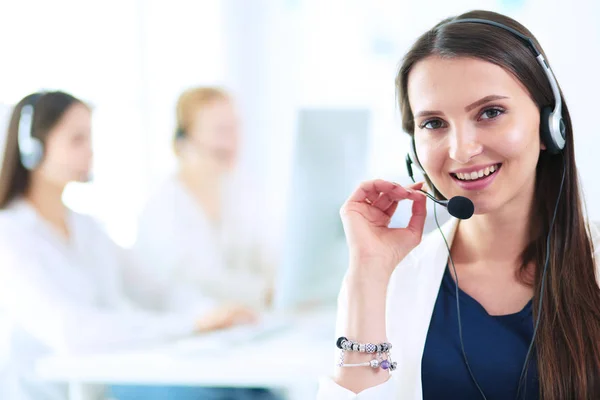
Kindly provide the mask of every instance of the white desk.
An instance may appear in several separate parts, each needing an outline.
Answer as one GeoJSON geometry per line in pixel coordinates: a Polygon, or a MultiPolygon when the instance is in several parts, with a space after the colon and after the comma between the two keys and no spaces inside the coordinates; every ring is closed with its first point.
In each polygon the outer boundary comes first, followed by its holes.
{"type": "Polygon", "coordinates": [[[262,340],[240,343],[233,347],[220,350],[203,349],[202,339],[195,339],[146,350],[81,356],[53,356],[40,360],[37,365],[37,373],[44,380],[69,384],[70,400],[86,400],[90,398],[86,392],[87,384],[135,384],[245,387],[262,387],[285,388],[291,393],[292,398],[300,397],[299,390],[303,391],[303,399],[314,398],[318,378],[331,373],[334,363],[334,316],[328,313],[299,318],[288,328],[265,336],[262,340]],[[306,387],[313,393],[307,397],[306,387]]]}

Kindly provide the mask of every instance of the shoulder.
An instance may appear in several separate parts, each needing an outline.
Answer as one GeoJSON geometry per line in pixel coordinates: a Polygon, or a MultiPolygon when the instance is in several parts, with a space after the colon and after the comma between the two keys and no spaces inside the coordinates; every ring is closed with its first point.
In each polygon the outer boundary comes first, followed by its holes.
{"type": "Polygon", "coordinates": [[[162,211],[173,208],[175,206],[180,206],[184,202],[186,193],[182,183],[178,180],[176,176],[170,176],[151,190],[145,204],[144,209],[148,211],[162,211]]]}
{"type": "Polygon", "coordinates": [[[174,175],[169,177],[153,188],[151,190],[146,202],[146,208],[157,207],[164,207],[182,197],[183,193],[183,189],[181,184],[174,175]]]}
{"type": "Polygon", "coordinates": [[[69,216],[71,220],[71,224],[74,225],[77,233],[82,233],[91,234],[95,236],[107,236],[107,235],[102,225],[96,218],[91,215],[69,210],[69,216]]]}
{"type": "Polygon", "coordinates": [[[97,218],[92,215],[80,213],[69,209],[69,225],[72,229],[72,235],[77,247],[82,249],[87,254],[95,255],[93,257],[109,257],[113,254],[118,251],[119,247],[110,236],[102,219],[97,218]]]}
{"type": "Polygon", "coordinates": [[[162,182],[153,189],[144,204],[141,211],[137,217],[137,231],[135,245],[136,248],[143,248],[145,252],[150,247],[159,245],[164,246],[167,242],[171,242],[176,240],[175,236],[180,236],[182,228],[188,220],[187,216],[190,208],[186,201],[184,189],[174,176],[162,182]]]}
{"type": "Polygon", "coordinates": [[[34,228],[36,217],[35,211],[22,200],[15,200],[9,204],[6,208],[0,210],[0,238],[4,240],[14,239],[19,235],[27,232],[34,228]]]}
{"type": "Polygon", "coordinates": [[[0,232],[6,232],[16,226],[18,221],[15,217],[15,214],[13,210],[7,209],[2,209],[4,210],[0,210],[0,232]]]}
{"type": "Polygon", "coordinates": [[[184,205],[185,196],[184,189],[174,176],[168,178],[156,187],[151,190],[150,194],[146,200],[140,215],[140,223],[145,224],[156,222],[164,223],[168,219],[172,218],[173,214],[181,210],[184,205]]]}

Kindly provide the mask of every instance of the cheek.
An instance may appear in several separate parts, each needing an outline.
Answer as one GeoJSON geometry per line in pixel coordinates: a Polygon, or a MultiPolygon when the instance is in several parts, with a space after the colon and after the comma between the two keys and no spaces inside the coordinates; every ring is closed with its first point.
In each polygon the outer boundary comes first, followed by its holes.
{"type": "Polygon", "coordinates": [[[487,147],[503,159],[508,160],[530,156],[537,158],[541,149],[541,144],[539,132],[539,127],[535,124],[524,125],[515,125],[503,128],[501,135],[493,135],[487,147]]]}
{"type": "Polygon", "coordinates": [[[74,174],[89,166],[91,159],[90,154],[92,153],[83,147],[77,147],[66,144],[63,146],[58,146],[54,148],[49,148],[45,157],[45,164],[47,171],[58,178],[65,179],[69,179],[74,174]]]}
{"type": "Polygon", "coordinates": [[[440,174],[446,159],[448,158],[448,152],[447,147],[444,147],[442,139],[437,141],[431,138],[425,138],[421,135],[415,135],[415,145],[418,159],[428,176],[435,179],[435,176],[440,174]]]}

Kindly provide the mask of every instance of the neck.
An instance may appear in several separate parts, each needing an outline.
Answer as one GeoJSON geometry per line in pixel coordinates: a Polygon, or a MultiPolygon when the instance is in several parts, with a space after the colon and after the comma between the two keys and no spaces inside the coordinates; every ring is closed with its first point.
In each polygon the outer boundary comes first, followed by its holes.
{"type": "Polygon", "coordinates": [[[25,198],[42,218],[48,222],[60,232],[68,236],[67,217],[67,211],[62,201],[62,195],[64,190],[64,186],[54,184],[48,181],[38,174],[32,173],[29,187],[25,194],[25,198]]]}
{"type": "Polygon", "coordinates": [[[193,170],[183,167],[179,169],[178,178],[189,192],[210,220],[214,223],[218,223],[221,216],[221,212],[220,208],[222,197],[222,180],[220,175],[209,171],[193,170]]]}
{"type": "Polygon", "coordinates": [[[453,247],[462,261],[466,263],[476,263],[480,261],[485,261],[489,264],[506,265],[507,263],[520,265],[522,252],[530,242],[531,238],[530,226],[533,209],[533,189],[530,194],[521,196],[514,199],[499,210],[495,212],[482,215],[475,215],[471,219],[461,222],[456,233],[456,237],[453,247]]]}
{"type": "Polygon", "coordinates": [[[214,171],[206,169],[181,166],[178,173],[178,177],[188,189],[198,193],[206,193],[206,194],[218,192],[220,191],[222,180],[220,175],[214,171]]]}

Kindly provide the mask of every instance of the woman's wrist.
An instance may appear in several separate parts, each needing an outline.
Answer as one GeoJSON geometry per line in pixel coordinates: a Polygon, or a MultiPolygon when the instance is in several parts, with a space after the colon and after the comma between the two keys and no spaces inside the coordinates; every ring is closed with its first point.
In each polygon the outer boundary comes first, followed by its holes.
{"type": "Polygon", "coordinates": [[[364,260],[351,260],[347,276],[347,281],[348,285],[358,288],[369,287],[380,288],[385,287],[386,289],[389,283],[393,269],[383,265],[384,260],[372,259],[364,260]]]}

